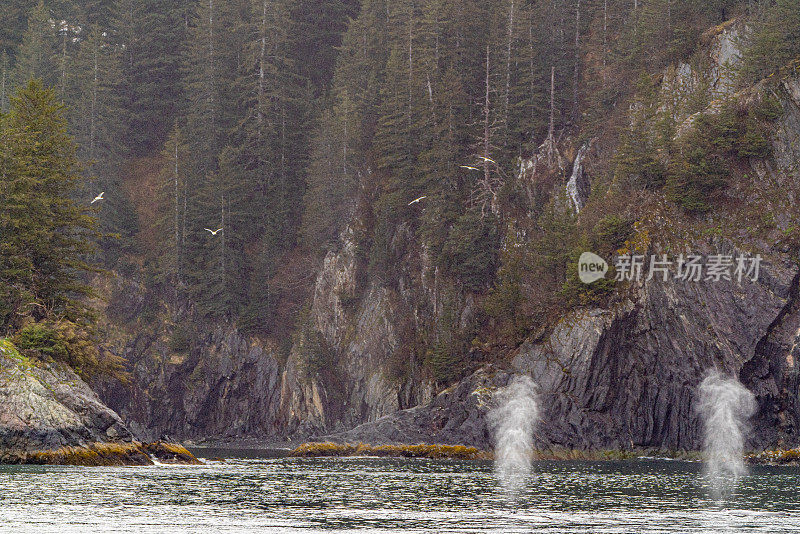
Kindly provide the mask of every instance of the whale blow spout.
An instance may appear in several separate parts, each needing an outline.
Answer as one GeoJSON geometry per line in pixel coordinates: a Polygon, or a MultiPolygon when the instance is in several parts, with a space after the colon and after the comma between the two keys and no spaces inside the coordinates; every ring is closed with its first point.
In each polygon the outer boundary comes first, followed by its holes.
{"type": "Polygon", "coordinates": [[[539,419],[539,409],[535,384],[529,376],[517,375],[498,395],[498,405],[489,413],[489,422],[495,433],[495,473],[506,495],[515,499],[524,488],[531,470],[533,450],[533,433],[539,419]]]}
{"type": "Polygon", "coordinates": [[[747,475],[747,469],[743,458],[748,419],[755,413],[757,405],[754,395],[737,380],[715,371],[705,378],[699,387],[700,397],[699,409],[704,423],[705,474],[711,486],[711,496],[717,500],[727,499],[735,491],[741,477],[747,475]]]}

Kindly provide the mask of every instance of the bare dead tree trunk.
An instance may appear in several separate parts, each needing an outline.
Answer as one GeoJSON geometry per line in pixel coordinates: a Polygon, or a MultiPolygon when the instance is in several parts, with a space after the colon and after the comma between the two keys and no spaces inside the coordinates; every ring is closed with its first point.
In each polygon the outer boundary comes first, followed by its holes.
{"type": "Polygon", "coordinates": [[[561,1],[564,2],[564,8],[559,10],[559,23],[558,27],[559,41],[559,49],[563,55],[565,52],[565,25],[564,14],[566,10],[566,0],[561,1]]]}
{"type": "Polygon", "coordinates": [[[481,203],[481,214],[485,217],[487,204],[493,213],[497,213],[496,197],[498,188],[501,186],[500,171],[495,161],[491,159],[491,151],[492,147],[491,136],[492,132],[491,115],[491,61],[490,47],[488,44],[486,48],[485,69],[485,89],[483,113],[483,135],[482,144],[483,156],[482,154],[484,175],[478,191],[479,199],[481,203]],[[492,170],[492,165],[497,169],[497,179],[493,181],[492,170]]]}
{"type": "Polygon", "coordinates": [[[441,27],[440,14],[437,9],[434,24],[435,22],[434,41],[434,56],[436,64],[436,68],[438,69],[440,65],[440,41],[441,27]]]}
{"type": "Polygon", "coordinates": [[[552,167],[553,162],[552,161],[554,141],[554,129],[555,107],[555,66],[551,66],[550,102],[550,106],[549,129],[546,141],[548,153],[548,166],[552,167]]]}
{"type": "Polygon", "coordinates": [[[573,121],[577,121],[579,114],[579,95],[580,61],[580,10],[581,4],[580,0],[577,0],[576,7],[575,45],[575,54],[574,58],[575,64],[574,69],[573,92],[573,112],[572,110],[573,121]]]}
{"type": "Polygon", "coordinates": [[[175,203],[174,210],[174,227],[175,249],[174,255],[175,257],[175,276],[176,280],[175,289],[175,304],[177,307],[178,293],[178,288],[181,284],[181,253],[180,230],[179,212],[180,208],[179,189],[179,140],[176,129],[175,145],[174,149],[173,174],[174,198],[175,203]]]}
{"type": "MultiPolygon", "coordinates": [[[[531,102],[533,102],[535,97],[537,87],[536,86],[535,76],[536,68],[536,59],[533,32],[533,17],[529,13],[528,22],[528,35],[529,57],[529,62],[530,94],[531,102]]],[[[536,110],[534,105],[531,105],[531,114],[532,112],[531,120],[533,124],[536,117],[536,110]]]]}
{"type": "Polygon", "coordinates": [[[485,87],[485,97],[483,113],[484,117],[483,155],[484,157],[484,179],[487,188],[490,182],[490,168],[489,163],[491,146],[490,141],[491,128],[490,121],[490,48],[487,44],[486,51],[486,64],[485,87]]]}
{"type": "Polygon", "coordinates": [[[602,67],[602,77],[603,87],[605,87],[607,83],[607,51],[608,47],[607,43],[608,35],[607,37],[608,29],[608,0],[604,0],[603,9],[603,44],[602,67]]]}
{"type": "Polygon", "coordinates": [[[91,168],[93,168],[96,157],[96,112],[98,95],[99,73],[98,55],[99,43],[95,42],[93,53],[93,77],[92,94],[90,108],[90,121],[89,144],[89,156],[91,168]]]}
{"type": "Polygon", "coordinates": [[[211,90],[209,93],[210,102],[213,103],[214,73],[214,32],[213,28],[214,20],[214,5],[213,0],[209,0],[209,9],[208,32],[209,59],[210,71],[210,86],[211,90]]]}
{"type": "Polygon", "coordinates": [[[504,100],[504,123],[507,129],[508,127],[510,102],[511,69],[511,63],[513,43],[514,16],[515,12],[515,4],[514,0],[511,0],[509,12],[507,44],[506,67],[505,93],[504,100]]]}
{"type": "Polygon", "coordinates": [[[285,191],[285,185],[287,181],[287,134],[287,112],[285,99],[287,95],[283,94],[284,101],[281,110],[281,152],[280,156],[281,190],[281,194],[283,195],[285,191]]]}
{"type": "Polygon", "coordinates": [[[413,87],[412,89],[413,79],[413,11],[413,5],[409,14],[408,29],[408,103],[408,121],[410,127],[412,120],[413,87]]]}
{"type": "MultiPolygon", "coordinates": [[[[221,284],[224,297],[227,292],[227,252],[226,247],[227,245],[226,236],[229,230],[226,226],[226,199],[224,190],[221,195],[221,221],[222,225],[221,246],[221,263],[222,273],[221,284]]],[[[226,305],[226,315],[228,310],[226,305]]]]}
{"type": "Polygon", "coordinates": [[[67,96],[66,92],[67,76],[67,46],[69,29],[69,25],[67,24],[63,31],[62,51],[60,80],[61,92],[61,98],[65,100],[67,96]]]}
{"type": "Polygon", "coordinates": [[[449,102],[448,107],[448,148],[453,149],[454,143],[454,134],[455,130],[454,117],[454,113],[453,104],[449,102]]]}
{"type": "Polygon", "coordinates": [[[8,79],[8,61],[7,57],[4,52],[2,57],[3,61],[1,68],[2,68],[2,72],[0,76],[0,112],[6,112],[7,77],[8,79]]]}
{"type": "MultiPolygon", "coordinates": [[[[463,37],[461,25],[458,25],[457,28],[456,33],[455,48],[456,52],[460,51],[462,44],[463,37]]],[[[457,5],[457,20],[464,20],[463,13],[463,3],[459,2],[457,5]]]]}
{"type": "Polygon", "coordinates": [[[342,164],[343,175],[347,178],[348,170],[347,162],[348,158],[348,134],[349,136],[348,128],[350,105],[349,94],[345,90],[344,95],[344,114],[343,137],[343,145],[342,164]]]}
{"type": "Polygon", "coordinates": [[[265,92],[266,73],[267,31],[268,1],[264,0],[263,5],[261,31],[261,44],[260,48],[259,69],[258,104],[257,105],[257,118],[259,126],[258,131],[258,140],[260,145],[262,138],[262,124],[264,119],[263,112],[263,100],[265,92]]]}
{"type": "MultiPolygon", "coordinates": [[[[259,147],[263,146],[265,135],[264,128],[265,118],[264,114],[266,85],[267,45],[267,37],[269,32],[268,23],[268,0],[264,0],[262,7],[262,16],[260,42],[259,73],[257,111],[257,141],[259,147]]],[[[261,171],[261,188],[266,195],[269,187],[269,179],[270,173],[261,171]]],[[[261,152],[259,152],[258,161],[261,166],[265,164],[261,152]]]]}
{"type": "Polygon", "coordinates": [[[211,135],[213,156],[216,156],[217,147],[216,122],[216,115],[215,108],[216,104],[215,91],[215,66],[214,27],[214,0],[209,0],[208,38],[209,58],[209,81],[207,98],[209,107],[209,135],[211,135]]]}
{"type": "Polygon", "coordinates": [[[549,124],[548,139],[553,139],[554,135],[554,127],[555,105],[555,66],[551,66],[551,72],[550,95],[550,107],[549,124]]]}
{"type": "Polygon", "coordinates": [[[670,34],[672,33],[671,16],[671,0],[667,0],[667,23],[668,33],[670,34]]]}
{"type": "Polygon", "coordinates": [[[181,226],[180,247],[181,249],[181,258],[183,258],[183,253],[186,249],[185,250],[186,236],[186,229],[188,206],[188,187],[187,180],[183,180],[182,195],[183,198],[181,226]]]}

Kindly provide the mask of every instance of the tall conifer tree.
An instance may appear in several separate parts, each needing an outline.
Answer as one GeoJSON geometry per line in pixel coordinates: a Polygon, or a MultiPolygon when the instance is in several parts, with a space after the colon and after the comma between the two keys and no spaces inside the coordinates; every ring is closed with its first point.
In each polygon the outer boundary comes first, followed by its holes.
{"type": "Polygon", "coordinates": [[[76,145],[66,132],[67,124],[62,105],[57,102],[54,90],[45,88],[39,80],[32,80],[11,99],[11,110],[2,125],[3,144],[0,200],[3,204],[0,246],[0,281],[3,288],[0,316],[7,327],[21,316],[30,315],[40,319],[56,313],[72,322],[86,319],[88,311],[80,297],[92,293],[80,275],[93,269],[86,261],[97,235],[95,218],[91,214],[88,200],[73,201],[73,195],[82,180],[76,145]]]}

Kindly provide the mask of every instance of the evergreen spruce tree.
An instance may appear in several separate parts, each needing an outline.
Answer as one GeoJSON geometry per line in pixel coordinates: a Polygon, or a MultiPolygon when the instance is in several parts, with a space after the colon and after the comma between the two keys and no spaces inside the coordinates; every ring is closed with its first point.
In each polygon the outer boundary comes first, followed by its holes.
{"type": "Polygon", "coordinates": [[[122,54],[122,80],[119,86],[125,112],[125,146],[132,155],[141,156],[160,149],[179,112],[184,86],[184,71],[181,63],[186,52],[189,0],[166,2],[155,0],[118,0],[114,10],[113,23],[115,44],[122,54]]]}
{"type": "Polygon", "coordinates": [[[235,77],[236,71],[225,61],[230,55],[225,49],[229,44],[227,32],[232,21],[224,16],[228,14],[224,3],[219,0],[204,0],[196,4],[189,32],[188,51],[184,68],[187,80],[188,134],[191,144],[196,177],[201,180],[207,175],[216,171],[218,157],[226,142],[227,134],[231,126],[227,109],[232,103],[224,99],[225,87],[235,77]]]}
{"type": "Polygon", "coordinates": [[[759,24],[755,25],[751,44],[744,54],[744,67],[743,71],[745,82],[752,82],[766,76],[784,66],[792,60],[800,57],[800,3],[792,0],[776,0],[774,4],[769,6],[762,17],[759,24]]]}
{"type": "Polygon", "coordinates": [[[40,0],[30,13],[26,30],[21,44],[16,54],[14,82],[18,86],[24,86],[30,79],[37,78],[43,81],[45,85],[57,85],[59,70],[55,61],[57,53],[57,46],[56,31],[51,23],[50,14],[44,2],[40,0]]]}
{"type": "Polygon", "coordinates": [[[3,205],[0,246],[0,285],[4,286],[0,316],[4,328],[13,327],[22,316],[31,316],[37,319],[58,315],[69,321],[84,321],[90,313],[80,297],[91,294],[81,275],[94,269],[85,261],[97,237],[96,220],[91,214],[88,204],[72,198],[82,179],[74,142],[67,133],[67,124],[62,104],[58,104],[54,90],[45,88],[40,81],[32,80],[11,99],[11,108],[2,125],[3,144],[0,201],[3,205]]]}
{"type": "Polygon", "coordinates": [[[244,262],[239,257],[242,252],[240,231],[245,231],[245,226],[236,220],[243,212],[243,176],[236,164],[239,147],[227,148],[232,140],[242,140],[235,131],[245,118],[241,115],[251,111],[239,96],[239,80],[248,67],[243,60],[245,44],[251,33],[248,4],[244,2],[227,3],[216,0],[205,0],[197,4],[191,20],[185,69],[187,82],[187,142],[191,160],[187,179],[190,192],[186,214],[185,253],[192,268],[185,273],[204,312],[220,317],[231,318],[233,305],[240,300],[232,297],[232,290],[246,284],[246,278],[233,271],[244,262]],[[224,229],[214,237],[203,229],[212,227],[224,229]],[[224,154],[225,169],[219,166],[224,154]]]}
{"type": "Polygon", "coordinates": [[[3,0],[0,4],[0,51],[4,51],[10,54],[22,41],[27,24],[27,19],[31,9],[31,2],[28,0],[3,0]]]}
{"type": "Polygon", "coordinates": [[[341,43],[342,35],[347,29],[348,20],[356,15],[360,2],[356,0],[329,0],[322,2],[315,0],[292,0],[291,17],[292,58],[296,65],[296,72],[300,77],[310,81],[316,96],[320,96],[325,93],[334,74],[337,50],[341,43]]]}
{"type": "Polygon", "coordinates": [[[111,266],[124,252],[133,250],[138,224],[137,217],[121,181],[121,171],[126,150],[121,140],[125,125],[121,118],[125,116],[120,91],[121,71],[119,50],[113,45],[108,34],[96,25],[85,30],[84,38],[80,40],[70,71],[66,94],[70,127],[78,146],[78,156],[84,166],[84,174],[92,180],[85,183],[86,188],[90,183],[93,189],[80,192],[85,196],[102,191],[107,193],[99,218],[101,230],[105,236],[101,242],[104,264],[111,266]]]}
{"type": "Polygon", "coordinates": [[[0,113],[5,113],[8,108],[8,99],[12,81],[11,78],[11,69],[9,57],[4,50],[0,55],[0,113]]]}
{"type": "Polygon", "coordinates": [[[120,159],[123,149],[119,142],[121,126],[119,118],[121,104],[118,89],[121,77],[118,52],[98,25],[88,28],[86,38],[81,40],[72,70],[67,96],[70,103],[69,111],[71,128],[79,147],[79,156],[85,162],[90,175],[106,174],[107,169],[120,159]]]}
{"type": "Polygon", "coordinates": [[[657,89],[652,78],[643,71],[637,83],[637,95],[632,106],[630,125],[627,131],[622,133],[620,146],[614,158],[615,168],[614,172],[617,185],[624,189],[629,188],[658,189],[664,185],[666,177],[666,170],[662,162],[672,140],[672,135],[662,138],[653,126],[659,121],[657,117],[659,103],[657,89]]]}
{"type": "Polygon", "coordinates": [[[53,11],[56,20],[64,20],[73,25],[80,26],[90,26],[97,25],[106,31],[111,27],[114,16],[115,6],[115,0],[50,0],[49,3],[53,11]]]}
{"type": "Polygon", "coordinates": [[[286,229],[284,218],[284,203],[287,199],[288,165],[287,142],[289,125],[287,107],[287,95],[300,92],[297,78],[292,75],[289,35],[290,23],[289,15],[290,5],[284,0],[260,0],[252,2],[252,22],[241,32],[250,36],[243,46],[243,66],[236,81],[237,92],[240,96],[238,115],[242,117],[234,131],[231,141],[236,147],[233,164],[238,181],[247,183],[255,191],[248,211],[260,224],[251,225],[251,234],[245,237],[252,239],[267,230],[267,220],[278,224],[275,233],[283,236],[286,229]]]}
{"type": "MultiPolygon", "coordinates": [[[[421,173],[417,159],[425,144],[425,125],[430,117],[430,97],[428,92],[424,58],[426,54],[422,31],[421,13],[413,0],[391,3],[387,25],[389,29],[390,49],[385,69],[385,81],[382,88],[380,113],[375,139],[375,150],[378,155],[377,165],[391,176],[386,189],[392,193],[412,195],[417,192],[417,180],[421,173]]],[[[403,201],[398,196],[395,200],[399,204],[403,201]]]]}
{"type": "Polygon", "coordinates": [[[363,4],[360,14],[351,23],[344,37],[337,64],[329,107],[318,120],[311,142],[311,158],[308,169],[308,184],[303,203],[304,209],[301,239],[313,251],[323,250],[335,242],[354,209],[359,186],[368,187],[375,153],[372,149],[373,137],[378,119],[380,98],[387,54],[386,32],[387,10],[383,0],[367,0],[363,4]]]}
{"type": "Polygon", "coordinates": [[[356,190],[353,181],[354,177],[346,167],[347,163],[345,152],[343,125],[345,121],[340,121],[331,111],[327,111],[320,121],[312,141],[312,159],[309,170],[309,185],[304,198],[305,210],[301,236],[304,243],[313,251],[323,251],[336,242],[342,229],[342,225],[353,213],[353,197],[356,190]]]}

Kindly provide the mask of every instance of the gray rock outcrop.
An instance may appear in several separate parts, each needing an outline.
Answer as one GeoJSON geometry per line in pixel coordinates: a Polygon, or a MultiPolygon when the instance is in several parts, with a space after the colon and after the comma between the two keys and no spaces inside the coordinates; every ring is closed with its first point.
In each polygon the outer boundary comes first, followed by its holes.
{"type": "Polygon", "coordinates": [[[85,446],[94,443],[132,443],[133,436],[116,413],[101,402],[97,395],[66,365],[53,362],[38,362],[34,364],[16,351],[10,343],[3,341],[0,345],[0,461],[5,460],[8,456],[66,447],[85,446]]]}
{"type": "Polygon", "coordinates": [[[795,446],[800,443],[800,366],[798,362],[800,338],[800,307],[797,266],[788,263],[765,265],[761,281],[708,283],[651,281],[634,289],[632,297],[612,309],[598,309],[578,312],[562,320],[544,341],[522,345],[510,368],[486,367],[440,394],[431,403],[392,414],[343,433],[319,436],[313,439],[347,443],[393,444],[439,443],[491,448],[493,444],[486,417],[498,388],[504,387],[515,372],[531,375],[537,383],[542,417],[535,434],[538,447],[558,446],[582,449],[640,449],[695,450],[702,447],[702,425],[696,410],[698,386],[708,371],[714,369],[739,377],[756,396],[760,405],[748,446],[757,449],[774,445],[795,446]]]}

